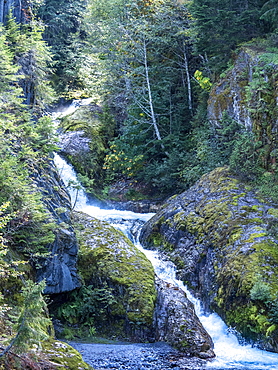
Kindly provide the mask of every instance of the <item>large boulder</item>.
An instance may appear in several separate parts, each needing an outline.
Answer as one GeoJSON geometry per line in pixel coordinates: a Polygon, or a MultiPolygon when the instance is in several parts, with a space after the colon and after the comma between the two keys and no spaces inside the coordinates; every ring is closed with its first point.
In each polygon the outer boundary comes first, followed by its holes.
{"type": "Polygon", "coordinates": [[[185,292],[178,288],[157,278],[156,277],[157,298],[154,319],[155,340],[160,341],[165,341],[181,351],[189,355],[199,357],[205,359],[214,357],[213,346],[212,340],[201,324],[195,312],[194,306],[187,298],[185,292]]]}
{"type": "Polygon", "coordinates": [[[105,221],[101,221],[82,213],[78,212],[76,215],[76,226],[79,231],[80,249],[78,266],[85,285],[90,287],[99,293],[105,288],[107,295],[102,297],[103,301],[106,299],[106,305],[105,309],[98,299],[99,309],[99,314],[97,313],[94,318],[96,326],[99,332],[110,335],[126,335],[129,337],[141,340],[151,339],[152,335],[152,323],[156,297],[155,283],[154,282],[155,277],[153,268],[150,262],[142,252],[137,249],[123,233],[117,230],[105,221]],[[110,299],[108,296],[108,291],[110,294],[110,299]]]}
{"type": "Polygon", "coordinates": [[[94,186],[100,186],[102,183],[101,176],[103,163],[108,140],[110,139],[113,131],[113,123],[110,122],[108,118],[102,121],[101,117],[103,113],[100,107],[95,104],[91,103],[92,104],[79,106],[74,112],[62,117],[60,121],[60,135],[59,133],[60,144],[59,144],[62,155],[66,157],[79,173],[87,178],[95,181],[94,186]]]}
{"type": "MultiPolygon", "coordinates": [[[[105,288],[113,296],[105,310],[99,308],[100,314],[94,316],[96,326],[100,332],[111,335],[124,334],[130,338],[138,340],[165,341],[177,348],[188,355],[204,358],[214,357],[212,340],[204,329],[195,313],[193,304],[187,298],[183,291],[170,285],[155,277],[152,265],[145,255],[134,246],[127,237],[106,222],[101,221],[79,212],[76,216],[79,227],[81,245],[79,259],[79,270],[85,284],[93,290],[105,288]]],[[[101,297],[103,302],[106,297],[101,297]]]]}
{"type": "Polygon", "coordinates": [[[163,250],[176,263],[179,269],[179,275],[183,280],[202,300],[206,309],[212,309],[217,311],[229,325],[233,326],[247,338],[258,341],[261,347],[274,351],[278,351],[278,303],[277,299],[278,285],[278,258],[277,237],[278,209],[259,197],[246,186],[242,184],[230,173],[228,168],[218,168],[203,177],[189,190],[168,200],[165,205],[143,228],[141,235],[141,242],[147,247],[163,250]]]}

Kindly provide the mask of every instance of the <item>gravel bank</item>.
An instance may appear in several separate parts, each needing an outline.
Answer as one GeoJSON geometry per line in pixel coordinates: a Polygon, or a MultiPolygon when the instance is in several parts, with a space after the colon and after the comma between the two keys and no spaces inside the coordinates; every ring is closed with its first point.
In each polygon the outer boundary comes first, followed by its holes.
{"type": "Polygon", "coordinates": [[[181,354],[168,345],[164,343],[144,344],[140,343],[136,344],[92,344],[71,342],[70,344],[82,354],[84,361],[88,363],[97,370],[170,370],[206,370],[206,362],[195,358],[191,358],[181,357],[181,354]]]}

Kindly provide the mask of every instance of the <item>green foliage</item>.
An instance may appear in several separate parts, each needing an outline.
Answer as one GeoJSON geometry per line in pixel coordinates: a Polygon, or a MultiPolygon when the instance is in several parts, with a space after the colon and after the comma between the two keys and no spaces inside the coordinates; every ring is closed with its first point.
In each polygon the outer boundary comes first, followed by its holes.
{"type": "Polygon", "coordinates": [[[54,68],[53,83],[57,92],[66,94],[74,89],[84,87],[82,84],[82,77],[80,73],[81,67],[85,60],[80,48],[84,48],[84,40],[86,37],[86,33],[81,27],[81,20],[86,4],[86,0],[45,0],[38,10],[38,16],[47,26],[44,32],[44,40],[50,45],[53,54],[54,68]]]}
{"type": "Polygon", "coordinates": [[[260,161],[259,158],[258,150],[261,145],[260,142],[257,142],[253,133],[248,132],[244,132],[239,135],[235,145],[229,161],[231,169],[243,179],[255,180],[261,172],[259,164],[260,161]]]}
{"type": "Polygon", "coordinates": [[[209,78],[208,77],[204,77],[202,72],[198,70],[196,70],[194,74],[194,77],[197,81],[201,87],[201,88],[205,90],[210,91],[211,87],[212,87],[212,83],[211,83],[209,78]]]}
{"type": "MultiPolygon", "coordinates": [[[[116,174],[124,176],[128,178],[131,177],[135,177],[142,168],[144,163],[144,156],[141,154],[136,154],[136,148],[131,148],[128,144],[124,143],[120,140],[113,142],[110,147],[110,154],[106,154],[105,161],[103,168],[108,171],[107,176],[109,176],[109,173],[116,174]]],[[[112,179],[114,180],[115,174],[112,179]]]]}
{"type": "MultiPolygon", "coordinates": [[[[98,90],[117,122],[116,140],[117,150],[112,147],[106,158],[105,170],[109,167],[108,180],[114,179],[120,176],[143,178],[148,182],[151,178],[151,170],[161,166],[161,172],[171,167],[175,154],[170,154],[173,149],[178,147],[184,152],[183,143],[183,137],[190,129],[189,121],[192,115],[195,102],[190,90],[192,83],[191,77],[196,69],[191,63],[190,57],[191,45],[188,11],[184,5],[166,1],[152,1],[148,3],[135,2],[126,2],[124,7],[121,1],[99,1],[90,3],[91,14],[87,16],[91,41],[94,45],[94,56],[98,70],[95,74],[97,79],[102,78],[102,87],[98,90]],[[146,177],[144,169],[148,166],[149,170],[146,177]],[[122,158],[117,164],[116,157],[122,158]],[[170,141],[175,140],[175,145],[170,141]],[[168,153],[172,159],[168,159],[168,153]]],[[[169,188],[170,178],[166,182],[164,188],[169,188]]],[[[153,177],[157,176],[153,171],[153,177]]]]}
{"type": "Polygon", "coordinates": [[[42,36],[44,29],[39,22],[33,20],[24,26],[17,23],[10,13],[9,17],[5,26],[6,42],[13,57],[15,64],[19,66],[19,70],[20,78],[18,79],[19,83],[23,90],[25,98],[25,102],[32,108],[34,114],[40,114],[42,110],[54,100],[54,92],[50,85],[50,81],[52,57],[49,48],[43,40],[42,36]]]}
{"type": "Polygon", "coordinates": [[[77,335],[92,337],[95,333],[95,319],[106,321],[109,317],[109,312],[110,308],[116,301],[112,293],[112,289],[107,286],[107,285],[102,288],[95,288],[91,285],[87,286],[83,285],[81,288],[69,293],[67,301],[57,308],[57,316],[66,326],[63,331],[62,335],[67,339],[72,339],[72,337],[77,335]],[[76,324],[78,328],[76,331],[76,324]]]}
{"type": "Polygon", "coordinates": [[[246,0],[241,1],[233,0],[192,0],[189,8],[195,20],[195,25],[197,37],[195,42],[196,51],[208,57],[208,63],[211,71],[219,73],[226,68],[227,63],[231,56],[231,51],[235,49],[240,43],[250,40],[263,34],[264,30],[263,23],[260,19],[261,13],[261,6],[267,1],[263,0],[250,1],[246,0]]]}
{"type": "Polygon", "coordinates": [[[48,159],[51,152],[55,147],[55,137],[53,124],[49,118],[43,117],[36,122],[32,121],[27,106],[23,104],[23,91],[17,85],[22,76],[17,74],[18,68],[14,63],[14,56],[6,36],[3,30],[0,39],[0,66],[1,70],[0,87],[0,157],[1,161],[0,168],[0,203],[9,202],[9,210],[13,215],[12,219],[4,231],[4,237],[9,240],[10,244],[27,254],[34,264],[39,258],[40,253],[45,254],[47,250],[46,246],[54,240],[54,231],[55,226],[50,216],[46,211],[39,193],[29,177],[31,173],[35,171],[35,161],[37,166],[41,165],[48,159]]]}
{"type": "Polygon", "coordinates": [[[271,25],[271,30],[273,30],[277,29],[278,25],[278,7],[277,0],[267,0],[262,7],[261,12],[261,19],[265,20],[267,22],[271,25]]]}
{"type": "Polygon", "coordinates": [[[35,345],[40,346],[41,342],[49,338],[48,331],[52,321],[46,317],[47,308],[42,293],[45,287],[45,281],[36,284],[29,280],[27,280],[22,290],[22,304],[18,307],[20,311],[16,317],[12,317],[11,320],[15,320],[14,329],[17,334],[13,342],[13,347],[19,352],[24,352],[35,344],[35,345]]]}
{"type": "Polygon", "coordinates": [[[269,285],[259,280],[260,281],[255,282],[255,283],[250,291],[250,296],[252,300],[257,300],[267,303],[270,301],[271,297],[271,290],[269,285]]]}

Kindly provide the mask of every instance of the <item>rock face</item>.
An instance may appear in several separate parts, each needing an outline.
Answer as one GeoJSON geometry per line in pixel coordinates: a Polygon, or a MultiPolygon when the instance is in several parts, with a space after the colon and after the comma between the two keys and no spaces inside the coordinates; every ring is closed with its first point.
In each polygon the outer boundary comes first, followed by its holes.
{"type": "Polygon", "coordinates": [[[266,167],[276,162],[278,122],[278,113],[277,106],[278,98],[277,81],[278,73],[277,54],[269,48],[264,50],[263,44],[259,48],[254,45],[242,47],[235,60],[234,64],[213,88],[210,94],[208,102],[208,119],[212,127],[219,128],[223,127],[223,120],[226,114],[240,124],[248,131],[252,131],[255,135],[261,146],[265,150],[264,159],[266,167]]]}
{"type": "Polygon", "coordinates": [[[81,105],[72,113],[63,117],[60,123],[60,129],[63,131],[59,134],[60,140],[61,153],[64,155],[80,174],[84,175],[90,179],[94,179],[95,183],[101,182],[100,174],[102,171],[103,162],[105,155],[106,142],[109,138],[109,128],[100,120],[101,112],[101,108],[92,103],[88,105],[81,105]]]}
{"type": "Polygon", "coordinates": [[[94,289],[102,289],[104,288],[112,293],[111,299],[107,306],[107,309],[103,310],[101,315],[95,316],[96,326],[100,332],[115,335],[127,335],[132,338],[143,340],[149,339],[152,335],[151,331],[156,295],[154,280],[154,271],[152,266],[143,253],[138,250],[129,240],[125,235],[117,230],[106,222],[98,220],[82,213],[77,213],[77,220],[80,230],[80,239],[79,270],[86,286],[90,286],[94,289]]]}
{"type": "Polygon", "coordinates": [[[55,241],[49,247],[50,256],[41,262],[41,267],[36,271],[38,281],[45,279],[46,283],[45,294],[55,294],[73,290],[80,285],[79,279],[77,273],[77,242],[74,230],[71,223],[70,213],[71,207],[70,199],[68,194],[65,190],[62,182],[53,163],[45,164],[44,169],[36,167],[32,172],[32,177],[37,190],[43,194],[43,201],[53,220],[57,224],[55,234],[55,241]]]}
{"type": "Polygon", "coordinates": [[[65,133],[59,135],[59,146],[61,151],[67,155],[72,155],[70,156],[86,154],[90,151],[89,142],[90,144],[90,139],[84,136],[85,135],[84,131],[74,131],[65,133]]]}
{"type": "Polygon", "coordinates": [[[261,347],[269,350],[278,351],[278,329],[277,302],[278,282],[277,226],[278,209],[272,207],[239,182],[231,174],[227,168],[218,168],[200,179],[192,188],[178,196],[171,198],[165,205],[143,228],[140,241],[149,248],[157,248],[167,253],[179,269],[179,275],[186,283],[203,301],[206,308],[216,310],[228,324],[234,327],[246,337],[259,341],[261,347]]]}
{"type": "Polygon", "coordinates": [[[157,297],[156,306],[154,318],[155,338],[156,341],[165,341],[181,351],[193,356],[199,357],[205,359],[214,357],[213,346],[212,340],[201,324],[197,316],[196,316],[193,304],[188,300],[184,292],[180,289],[169,284],[156,277],[157,297]]]}

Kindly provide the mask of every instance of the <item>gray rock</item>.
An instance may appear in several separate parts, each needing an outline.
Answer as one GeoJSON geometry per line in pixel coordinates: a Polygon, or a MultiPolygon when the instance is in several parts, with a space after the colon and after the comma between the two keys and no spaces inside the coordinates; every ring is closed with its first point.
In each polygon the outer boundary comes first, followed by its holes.
{"type": "Polygon", "coordinates": [[[74,230],[72,226],[71,217],[71,206],[70,199],[58,174],[53,162],[50,162],[42,168],[38,168],[33,170],[32,178],[34,183],[37,188],[43,195],[42,199],[48,212],[53,221],[57,224],[54,242],[48,246],[49,253],[48,257],[40,261],[40,267],[36,267],[37,281],[45,279],[46,283],[45,294],[55,294],[70,291],[80,286],[80,282],[77,273],[77,258],[78,246],[74,230]]]}
{"type": "Polygon", "coordinates": [[[199,357],[205,359],[214,357],[213,346],[212,340],[203,327],[195,313],[194,306],[187,298],[185,293],[180,289],[165,282],[156,277],[157,298],[154,318],[155,338],[156,341],[165,341],[186,354],[199,357]]]}
{"type": "Polygon", "coordinates": [[[228,168],[218,168],[203,177],[189,190],[177,196],[170,198],[158,213],[142,227],[141,242],[145,247],[152,249],[158,249],[165,253],[178,266],[178,275],[202,302],[205,309],[217,311],[229,326],[235,327],[246,339],[259,341],[260,347],[274,351],[278,351],[278,331],[272,320],[277,320],[275,314],[278,274],[277,234],[278,214],[278,209],[270,203],[257,197],[255,193],[242,184],[230,173],[228,168]],[[272,292],[267,301],[251,299],[251,290],[259,284],[266,284],[272,292]],[[259,313],[253,316],[252,312],[259,313]],[[259,324],[263,321],[264,325],[259,324]]]}
{"type": "Polygon", "coordinates": [[[80,155],[85,152],[86,153],[90,152],[90,147],[89,145],[91,141],[86,135],[84,131],[69,131],[67,132],[59,135],[59,142],[58,146],[59,146],[61,151],[67,155],[80,155]]]}

